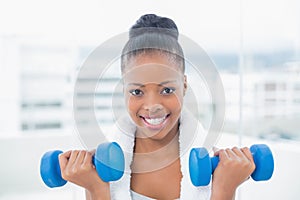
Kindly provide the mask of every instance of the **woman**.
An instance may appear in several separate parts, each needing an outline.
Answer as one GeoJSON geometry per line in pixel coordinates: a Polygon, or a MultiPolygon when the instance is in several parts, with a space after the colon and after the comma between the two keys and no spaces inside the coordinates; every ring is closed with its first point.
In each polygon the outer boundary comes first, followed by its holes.
{"type": "MultiPolygon", "coordinates": [[[[165,199],[202,199],[223,200],[233,199],[236,189],[254,170],[255,166],[251,153],[248,148],[236,148],[221,150],[215,153],[221,159],[213,175],[212,183],[208,186],[201,188],[194,187],[188,181],[186,156],[182,156],[182,142],[184,137],[188,136],[188,129],[191,117],[183,112],[183,100],[187,87],[187,78],[184,73],[185,69],[183,52],[178,41],[178,30],[176,24],[170,19],[152,14],[142,16],[130,30],[130,37],[122,52],[121,65],[126,108],[134,127],[131,132],[134,137],[132,145],[125,150],[133,153],[128,160],[129,174],[116,183],[105,183],[98,176],[92,163],[92,152],[84,151],[69,151],[60,155],[59,159],[63,178],[85,188],[88,199],[165,199]],[[195,192],[194,196],[187,196],[195,192]]],[[[192,143],[201,146],[201,142],[196,140],[192,143]]],[[[124,144],[124,139],[119,139],[120,145],[124,144]]],[[[200,138],[204,133],[199,131],[200,138]]]]}

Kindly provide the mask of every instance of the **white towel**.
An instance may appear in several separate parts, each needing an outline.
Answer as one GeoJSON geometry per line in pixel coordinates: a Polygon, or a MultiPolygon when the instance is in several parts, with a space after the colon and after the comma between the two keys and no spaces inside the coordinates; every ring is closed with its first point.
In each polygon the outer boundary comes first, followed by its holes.
{"type": "MultiPolygon", "coordinates": [[[[182,176],[181,184],[180,199],[183,200],[205,200],[210,199],[211,189],[211,183],[207,186],[196,187],[191,183],[189,173],[189,168],[188,163],[190,150],[195,147],[203,147],[206,136],[207,135],[199,121],[195,119],[193,115],[189,112],[187,110],[183,110],[181,114],[180,121],[179,132],[179,142],[180,160],[182,176]]],[[[117,130],[113,132],[115,134],[107,136],[109,140],[117,142],[123,150],[125,155],[125,172],[123,176],[120,180],[110,183],[111,189],[111,196],[113,200],[131,200],[130,187],[131,171],[130,166],[133,158],[134,138],[136,127],[129,117],[127,116],[118,121],[116,126],[117,130]]]]}

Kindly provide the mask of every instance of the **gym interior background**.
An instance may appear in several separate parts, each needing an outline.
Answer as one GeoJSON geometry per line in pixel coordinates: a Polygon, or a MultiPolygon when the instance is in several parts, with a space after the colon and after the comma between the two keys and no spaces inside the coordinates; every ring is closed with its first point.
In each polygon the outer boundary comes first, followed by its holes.
{"type": "MultiPolygon", "coordinates": [[[[267,143],[274,153],[275,167],[273,178],[267,182],[256,182],[249,180],[239,189],[237,200],[260,199],[298,199],[300,195],[300,122],[300,2],[295,0],[261,1],[257,0],[199,1],[148,1],[144,0],[120,1],[99,1],[95,0],[79,1],[62,0],[43,1],[31,0],[23,1],[0,1],[0,155],[1,159],[0,172],[0,199],[6,200],[23,199],[67,199],[74,200],[83,198],[83,190],[75,185],[69,184],[61,188],[49,189],[42,182],[39,176],[39,160],[43,153],[51,149],[59,149],[63,150],[83,148],[74,128],[72,98],[76,73],[90,52],[104,41],[127,30],[139,16],[148,12],[170,17],[175,20],[181,33],[192,39],[205,49],[216,65],[223,82],[226,98],[226,115],[222,135],[216,146],[224,147],[260,143],[267,143]]],[[[104,130],[108,130],[113,122],[110,107],[110,94],[112,87],[119,79],[119,70],[112,70],[104,80],[103,91],[99,91],[95,97],[95,107],[98,119],[102,124],[104,130]]],[[[199,118],[206,126],[211,121],[209,97],[203,100],[199,118]]],[[[84,103],[80,108],[83,114],[90,107],[85,107],[84,103]]],[[[90,95],[82,93],[82,101],[90,95]]]]}

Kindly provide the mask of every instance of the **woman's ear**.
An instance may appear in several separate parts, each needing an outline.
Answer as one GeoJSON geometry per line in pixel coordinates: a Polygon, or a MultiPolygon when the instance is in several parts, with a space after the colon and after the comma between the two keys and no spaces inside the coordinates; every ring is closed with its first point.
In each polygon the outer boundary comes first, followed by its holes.
{"type": "Polygon", "coordinates": [[[183,92],[183,96],[185,96],[187,88],[187,77],[188,76],[184,75],[184,85],[183,92]]]}

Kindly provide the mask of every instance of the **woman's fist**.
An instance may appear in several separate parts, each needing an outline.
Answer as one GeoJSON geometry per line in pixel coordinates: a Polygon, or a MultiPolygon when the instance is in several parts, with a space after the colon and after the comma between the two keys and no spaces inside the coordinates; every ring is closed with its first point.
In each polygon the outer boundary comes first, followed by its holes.
{"type": "Polygon", "coordinates": [[[218,196],[223,198],[211,198],[214,199],[223,199],[225,200],[233,198],[236,188],[242,183],[249,178],[249,177],[255,169],[255,166],[253,158],[249,148],[245,147],[240,149],[240,148],[235,147],[231,149],[225,149],[219,150],[215,152],[215,156],[219,156],[219,163],[213,174],[212,191],[212,197],[218,196]]]}
{"type": "Polygon", "coordinates": [[[71,151],[68,151],[59,155],[59,162],[63,179],[64,179],[82,187],[83,187],[91,193],[103,190],[107,190],[109,187],[109,183],[103,182],[98,175],[96,170],[92,162],[94,152],[91,152],[83,150],[75,150],[71,151]]]}

